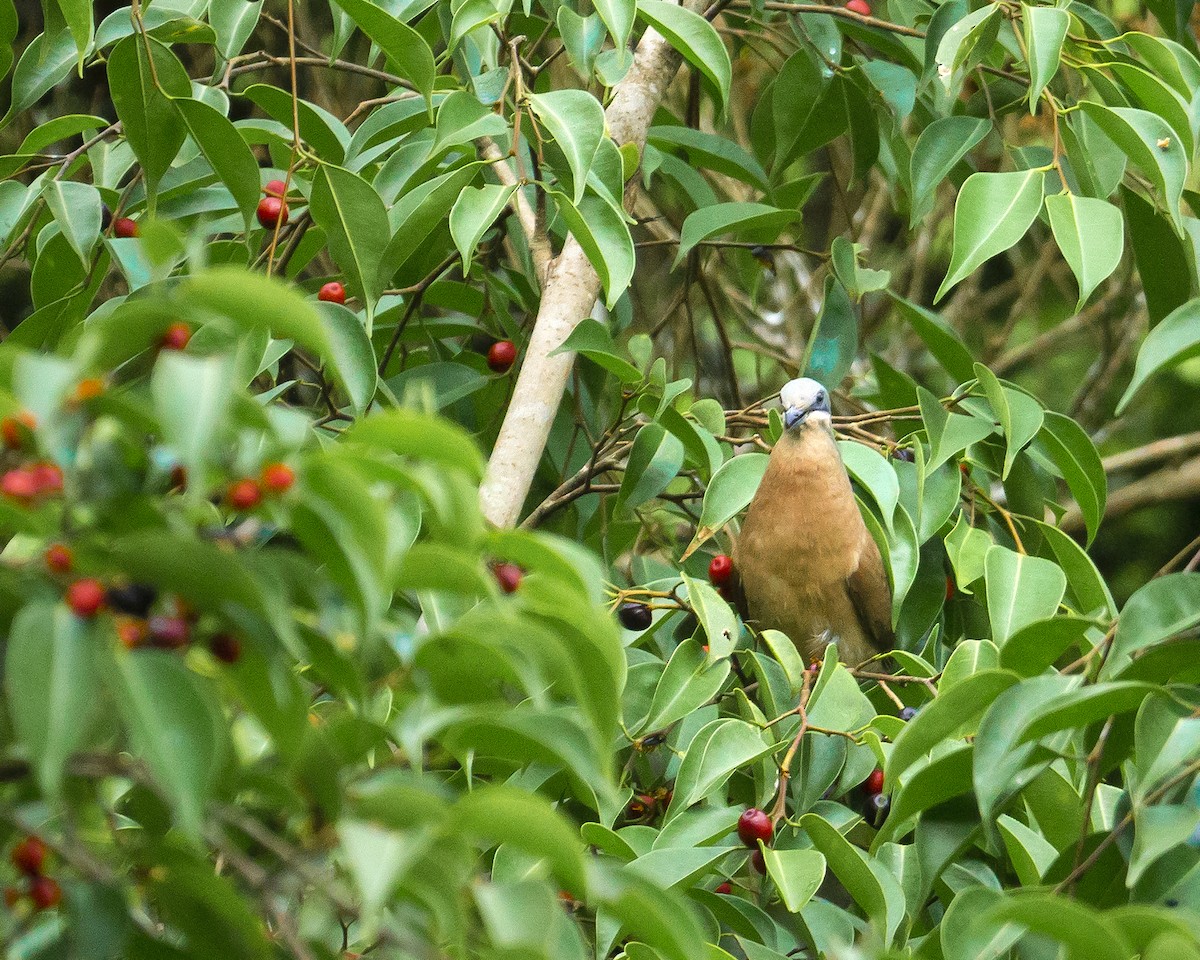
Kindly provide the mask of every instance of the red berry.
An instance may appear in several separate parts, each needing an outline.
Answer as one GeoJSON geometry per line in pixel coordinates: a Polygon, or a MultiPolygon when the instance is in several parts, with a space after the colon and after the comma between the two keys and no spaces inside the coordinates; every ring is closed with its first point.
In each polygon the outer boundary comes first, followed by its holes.
{"type": "Polygon", "coordinates": [[[12,850],[11,857],[12,862],[16,868],[26,875],[33,876],[40,874],[43,868],[47,852],[46,844],[35,836],[28,836],[16,845],[12,850]]]}
{"type": "Polygon", "coordinates": [[[96,616],[105,605],[105,589],[99,581],[93,578],[86,578],[74,582],[68,587],[66,598],[67,603],[71,610],[79,617],[85,619],[90,619],[96,616]]]}
{"type": "Polygon", "coordinates": [[[77,386],[72,397],[74,403],[83,403],[103,395],[106,389],[106,383],[102,378],[96,377],[84,378],[77,386]]]}
{"type": "Polygon", "coordinates": [[[318,300],[326,302],[332,302],[338,304],[344,304],[346,299],[346,292],[343,284],[336,281],[330,281],[322,286],[318,293],[318,300]]]}
{"type": "Polygon", "coordinates": [[[128,650],[134,650],[144,645],[149,640],[149,628],[146,620],[135,617],[126,617],[119,620],[116,627],[117,636],[123,647],[128,650]]]}
{"type": "Polygon", "coordinates": [[[42,495],[60,493],[63,488],[63,471],[57,464],[44,462],[35,465],[31,468],[37,488],[37,492],[42,495]]]}
{"type": "Polygon", "coordinates": [[[176,464],[171,469],[169,477],[171,489],[181,491],[186,490],[187,484],[187,470],[182,464],[176,464]]]}
{"type": "Polygon", "coordinates": [[[277,196],[267,196],[258,203],[256,214],[259,223],[264,229],[275,230],[277,223],[281,226],[288,223],[288,207],[286,202],[277,196]]]}
{"type": "Polygon", "coordinates": [[[757,872],[765,875],[767,871],[764,854],[761,849],[756,849],[751,852],[750,859],[750,863],[757,872]]]}
{"type": "Polygon", "coordinates": [[[187,620],[180,616],[160,616],[151,616],[147,623],[150,641],[153,646],[166,649],[178,649],[186,646],[189,640],[190,630],[187,620]]]}
{"type": "Polygon", "coordinates": [[[726,586],[730,581],[733,575],[734,569],[732,558],[724,554],[718,554],[709,562],[708,575],[711,583],[718,587],[726,586]]]}
{"type": "Polygon", "coordinates": [[[769,845],[773,835],[773,827],[769,816],[762,810],[755,808],[750,808],[743,812],[737,821],[737,834],[745,845],[756,848],[758,840],[769,845]]]}
{"type": "Polygon", "coordinates": [[[872,11],[870,4],[865,0],[849,0],[846,4],[846,9],[862,16],[872,16],[872,11]]]}
{"type": "Polygon", "coordinates": [[[44,561],[48,569],[57,573],[67,573],[72,569],[73,561],[72,551],[65,544],[55,543],[46,548],[44,555],[44,561]]]}
{"type": "Polygon", "coordinates": [[[263,188],[263,192],[270,196],[281,198],[286,196],[287,186],[284,181],[275,179],[267,182],[263,188]]]}
{"type": "Polygon", "coordinates": [[[523,575],[522,569],[514,563],[500,563],[493,566],[493,574],[503,591],[510,594],[516,591],[520,585],[523,575]]]}
{"type": "Polygon", "coordinates": [[[113,232],[116,237],[121,238],[136,238],[139,234],[139,226],[137,222],[127,217],[122,217],[115,220],[113,227],[113,232]]]}
{"type": "Polygon", "coordinates": [[[33,470],[21,468],[6,471],[0,479],[0,491],[7,497],[20,501],[30,501],[38,494],[39,490],[38,480],[33,470]]]}
{"type": "Polygon", "coordinates": [[[36,910],[48,909],[58,905],[61,899],[61,888],[55,880],[46,876],[36,876],[31,880],[29,893],[36,910]]]}
{"type": "Polygon", "coordinates": [[[517,348],[511,340],[499,340],[490,347],[487,354],[487,364],[492,371],[501,374],[505,373],[514,365],[517,355],[517,348]]]}
{"type": "Polygon", "coordinates": [[[863,787],[864,791],[869,795],[878,795],[882,793],[884,785],[884,772],[877,767],[868,777],[864,782],[863,787]]]}
{"type": "Polygon", "coordinates": [[[179,322],[170,325],[164,333],[160,342],[163,349],[183,350],[189,342],[192,334],[190,326],[185,323],[179,322]]]}
{"type": "Polygon", "coordinates": [[[209,648],[214,657],[227,664],[233,664],[240,658],[241,650],[240,640],[234,635],[227,633],[221,633],[212,637],[209,642],[209,648]]]}
{"type": "Polygon", "coordinates": [[[24,445],[27,434],[33,431],[36,425],[36,418],[27,411],[22,411],[13,416],[7,416],[0,420],[0,434],[2,434],[5,446],[14,450],[21,449],[24,445]]]}
{"type": "Polygon", "coordinates": [[[262,494],[258,484],[254,479],[244,478],[230,485],[227,491],[227,498],[230,505],[235,509],[241,511],[247,511],[253,509],[260,503],[262,494]]]}
{"type": "Polygon", "coordinates": [[[293,486],[295,479],[295,472],[291,467],[283,463],[278,462],[268,464],[263,467],[260,478],[261,487],[267,492],[275,494],[282,494],[293,486]]]}
{"type": "Polygon", "coordinates": [[[719,894],[732,894],[732,885],[728,882],[723,882],[715,888],[715,892],[719,894]]]}
{"type": "Polygon", "coordinates": [[[4,889],[4,903],[10,910],[16,907],[23,895],[20,890],[16,887],[9,886],[4,889]]]}
{"type": "Polygon", "coordinates": [[[945,595],[945,600],[948,601],[952,600],[955,594],[955,582],[953,577],[948,574],[946,578],[945,595]]]}

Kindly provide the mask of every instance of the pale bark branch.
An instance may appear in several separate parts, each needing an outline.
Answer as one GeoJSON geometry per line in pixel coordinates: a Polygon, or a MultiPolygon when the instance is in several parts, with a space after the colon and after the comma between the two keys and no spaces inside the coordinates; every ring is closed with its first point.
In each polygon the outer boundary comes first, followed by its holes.
{"type": "MultiPolygon", "coordinates": [[[[564,342],[576,325],[593,311],[601,285],[598,275],[575,237],[569,236],[559,256],[549,265],[538,314],[508,409],[488,465],[480,493],[482,508],[486,518],[499,527],[511,527],[517,522],[551,429],[559,405],[566,388],[574,358],[570,353],[550,355],[564,342]]],[[[616,87],[606,113],[608,132],[618,147],[631,142],[641,151],[652,119],[682,59],[662,36],[648,27],[639,42],[630,71],[616,87]]],[[[704,0],[685,0],[685,6],[697,12],[705,8],[704,0]]]]}
{"type": "Polygon", "coordinates": [[[536,213],[530,204],[521,183],[497,144],[489,137],[482,137],[477,140],[480,156],[491,164],[492,170],[503,185],[517,187],[511,202],[530,249],[539,283],[544,282],[551,255],[549,241],[543,230],[538,227],[536,213]]]}

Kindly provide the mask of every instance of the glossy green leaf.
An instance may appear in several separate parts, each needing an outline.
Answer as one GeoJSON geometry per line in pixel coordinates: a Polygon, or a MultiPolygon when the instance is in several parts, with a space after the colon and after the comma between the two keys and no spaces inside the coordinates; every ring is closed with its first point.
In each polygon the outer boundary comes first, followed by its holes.
{"type": "Polygon", "coordinates": [[[248,145],[234,126],[222,113],[203,101],[189,98],[180,98],[172,101],[180,113],[189,133],[215,172],[233,196],[249,230],[260,198],[258,165],[248,145]]]}
{"type": "Polygon", "coordinates": [[[633,27],[637,11],[637,6],[635,0],[600,0],[595,5],[595,9],[606,26],[618,51],[626,47],[633,27]]]}
{"type": "Polygon", "coordinates": [[[774,235],[798,216],[795,211],[782,210],[765,204],[739,201],[716,204],[696,210],[687,217],[680,232],[680,241],[673,267],[677,267],[697,244],[715,236],[752,230],[759,232],[765,231],[774,235]]]}
{"type": "Polygon", "coordinates": [[[1018,676],[1006,670],[986,670],[970,675],[943,692],[907,723],[895,739],[893,748],[887,760],[886,771],[889,782],[901,779],[905,771],[929,752],[938,744],[962,728],[968,730],[998,696],[1019,680],[1018,676]]]}
{"type": "Polygon", "coordinates": [[[1066,577],[1059,566],[1046,559],[1018,553],[1003,546],[996,545],[989,548],[985,557],[985,577],[988,611],[995,641],[1002,647],[1005,641],[1024,626],[1051,616],[1056,612],[1065,592],[1067,582],[1066,577]]]}
{"type": "Polygon", "coordinates": [[[826,860],[823,854],[815,850],[779,850],[764,848],[763,854],[769,876],[774,883],[786,908],[793,913],[798,913],[812,898],[824,880],[826,872],[826,860]]]}
{"type": "Polygon", "coordinates": [[[151,380],[151,391],[164,442],[179,456],[191,475],[203,476],[207,465],[216,461],[222,447],[234,398],[232,357],[219,355],[200,357],[177,351],[164,351],[156,363],[151,380]]]}
{"type": "Polygon", "coordinates": [[[97,710],[95,648],[100,639],[87,622],[73,615],[65,606],[33,602],[21,608],[11,625],[5,658],[5,688],[16,737],[33,760],[39,786],[49,795],[55,798],[60,792],[68,759],[82,744],[97,710]]]}
{"type": "Polygon", "coordinates": [[[858,348],[858,316],[843,285],[832,275],[826,278],[822,307],[810,336],[801,368],[805,375],[817,380],[832,389],[839,385],[852,365],[858,348]]]}
{"type": "Polygon", "coordinates": [[[501,214],[518,188],[514,185],[486,184],[480,187],[466,187],[455,202],[449,217],[450,232],[462,259],[464,273],[469,272],[475,251],[483,236],[501,214]]]}
{"type": "Polygon", "coordinates": [[[603,108],[595,97],[583,90],[558,90],[530,96],[530,106],[540,122],[565,155],[573,184],[573,202],[577,207],[583,199],[589,171],[600,143],[605,135],[605,120],[603,108]]]}
{"type": "Polygon", "coordinates": [[[949,116],[936,119],[921,133],[913,149],[908,169],[911,202],[910,225],[915,225],[918,220],[932,208],[936,188],[972,148],[979,144],[991,129],[991,123],[983,119],[966,116],[949,116]]]}
{"type": "Polygon", "coordinates": [[[614,509],[618,511],[631,511],[641,504],[663,492],[667,486],[678,474],[684,459],[683,443],[657,423],[649,423],[638,432],[628,459],[614,509]]]}
{"type": "Polygon", "coordinates": [[[1065,729],[1082,729],[1094,723],[1139,708],[1147,696],[1160,692],[1155,685],[1132,681],[1118,681],[1091,685],[1083,689],[1061,694],[1044,701],[1028,718],[1021,733],[1019,743],[1038,739],[1065,729]]]}
{"type": "Polygon", "coordinates": [[[648,733],[665,728],[697,710],[716,696],[729,675],[730,667],[728,659],[713,663],[696,641],[688,640],[678,646],[668,662],[656,687],[649,713],[638,729],[641,733],[648,733]]]}
{"type": "Polygon", "coordinates": [[[767,177],[758,160],[736,143],[718,135],[680,125],[662,125],[650,127],[646,142],[664,151],[676,151],[682,154],[689,162],[733,177],[765,191],[767,187],[767,177]]]}
{"type": "Polygon", "coordinates": [[[1145,110],[1122,107],[1109,107],[1089,101],[1080,101],[1080,107],[1099,127],[1149,179],[1158,192],[1178,230],[1181,221],[1179,203],[1187,173],[1187,161],[1183,146],[1168,123],[1160,117],[1145,110]]]}
{"type": "Polygon", "coordinates": [[[371,334],[375,309],[386,283],[382,270],[382,258],[390,240],[386,209],[376,190],[358,175],[336,166],[324,165],[314,177],[310,200],[310,211],[314,220],[325,232],[332,257],[345,273],[350,291],[364,298],[367,336],[371,334]]]}
{"type": "Polygon", "coordinates": [[[432,94],[436,71],[433,54],[423,37],[415,30],[394,17],[390,11],[367,0],[334,0],[353,20],[384,52],[391,64],[402,76],[411,81],[415,89],[424,97],[432,113],[432,94]]]}
{"type": "Polygon", "coordinates": [[[769,460],[767,454],[749,453],[729,459],[714,475],[706,489],[701,511],[700,526],[693,543],[693,547],[707,539],[742,511],[752,500],[769,460]]]}
{"type": "Polygon", "coordinates": [[[1067,193],[1046,197],[1046,206],[1055,239],[1077,280],[1080,294],[1076,306],[1078,312],[1098,285],[1110,276],[1119,264],[1124,248],[1124,222],[1119,210],[1104,200],[1067,193]]]}
{"type": "Polygon", "coordinates": [[[377,387],[377,361],[372,344],[357,314],[337,303],[321,302],[316,305],[329,344],[328,362],[338,371],[338,378],[355,413],[360,415],[365,413],[375,395],[377,387]]]}
{"type": "Polygon", "coordinates": [[[954,246],[950,266],[935,298],[939,300],[955,285],[992,257],[1008,249],[1022,238],[1042,208],[1044,172],[1035,169],[1002,173],[977,173],[968,178],[961,190],[955,208],[954,246]]]}
{"type": "Polygon", "coordinates": [[[702,799],[723,785],[736,770],[751,763],[771,750],[759,730],[742,720],[727,717],[712,721],[704,726],[691,741],[678,772],[672,797],[667,813],[668,820],[702,799]]]}
{"type": "Polygon", "coordinates": [[[1125,668],[1134,654],[1200,624],[1200,574],[1186,572],[1172,574],[1151,580],[1133,594],[1122,609],[1111,651],[1105,666],[1106,674],[1111,675],[1125,668]]]}
{"type": "Polygon", "coordinates": [[[209,689],[175,654],[157,651],[138,651],[135,655],[117,651],[109,663],[108,677],[117,711],[130,734],[136,751],[173,805],[181,827],[193,835],[199,835],[207,801],[225,753],[225,720],[209,689]]]}
{"type": "Polygon", "coordinates": [[[573,235],[580,244],[600,277],[605,294],[606,306],[611,309],[630,284],[636,263],[633,241],[628,226],[622,217],[609,203],[593,193],[586,194],[579,205],[572,205],[564,193],[551,192],[559,204],[559,210],[573,235]]]}
{"type": "Polygon", "coordinates": [[[886,527],[891,531],[894,512],[900,496],[899,481],[890,463],[874,449],[864,444],[848,441],[839,441],[838,448],[849,475],[866,489],[879,507],[886,527]]]}
{"type": "Polygon", "coordinates": [[[141,163],[147,189],[147,199],[152,212],[158,184],[175,158],[186,136],[185,124],[171,99],[191,97],[191,82],[183,66],[171,50],[153,39],[130,36],[119,42],[108,57],[107,69],[110,94],[125,138],[141,163]]]}
{"type": "Polygon", "coordinates": [[[1031,114],[1036,113],[1038,101],[1043,90],[1055,75],[1059,68],[1063,43],[1070,24],[1070,15],[1067,10],[1058,7],[1022,5],[1022,24],[1030,75],[1029,101],[1031,114]]]}
{"type": "Polygon", "coordinates": [[[1175,310],[1150,331],[1139,349],[1132,378],[1116,409],[1118,416],[1126,409],[1133,397],[1149,378],[1163,370],[1200,354],[1200,300],[1190,300],[1175,310]]]}
{"type": "Polygon", "coordinates": [[[1038,437],[1039,443],[1061,473],[1080,508],[1088,531],[1088,543],[1093,540],[1103,516],[1107,493],[1107,482],[1103,465],[1091,439],[1073,419],[1051,411],[1046,411],[1044,422],[1038,437]]]}
{"type": "Polygon", "coordinates": [[[99,236],[101,225],[101,201],[99,193],[92,185],[70,181],[52,180],[46,184],[43,194],[52,213],[71,246],[85,265],[90,264],[92,250],[99,236]]]}
{"type": "Polygon", "coordinates": [[[727,106],[732,78],[732,69],[728,52],[713,26],[703,17],[689,9],[661,0],[638,0],[637,7],[638,15],[661,34],[681,55],[707,78],[717,90],[722,109],[727,106]]]}

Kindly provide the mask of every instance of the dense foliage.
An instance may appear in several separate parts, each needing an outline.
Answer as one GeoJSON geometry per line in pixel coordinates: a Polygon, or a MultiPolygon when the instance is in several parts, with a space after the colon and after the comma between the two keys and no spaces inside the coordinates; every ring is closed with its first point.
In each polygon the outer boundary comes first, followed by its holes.
{"type": "MultiPolygon", "coordinates": [[[[1188,456],[1185,363],[1200,353],[1200,197],[1192,164],[1200,130],[1200,69],[1186,1],[1149,6],[854,0],[846,7],[771,1],[495,0],[161,0],[108,11],[83,0],[43,0],[40,17],[0,0],[0,64],[12,90],[0,133],[0,263],[7,331],[0,349],[0,651],[0,840],[11,861],[0,931],[10,958],[626,957],[630,960],[842,956],[1200,958],[1200,543],[1189,529],[1158,531],[1162,559],[1099,569],[1087,552],[1104,520],[1156,499],[1141,480],[1108,497],[1108,474],[1188,456]],[[771,396],[798,372],[833,386],[843,457],[890,572],[899,650],[875,663],[804,663],[784,635],[743,626],[726,597],[724,556],[782,427],[771,396]],[[522,466],[497,437],[504,420],[548,427],[517,530],[496,526],[484,476],[504,482],[522,466]],[[562,345],[537,336],[565,322],[575,360],[564,397],[540,413],[531,399],[562,345]],[[595,272],[567,276],[572,243],[595,272]]],[[[1194,496],[1196,470],[1169,487],[1162,498],[1194,496]]]]}

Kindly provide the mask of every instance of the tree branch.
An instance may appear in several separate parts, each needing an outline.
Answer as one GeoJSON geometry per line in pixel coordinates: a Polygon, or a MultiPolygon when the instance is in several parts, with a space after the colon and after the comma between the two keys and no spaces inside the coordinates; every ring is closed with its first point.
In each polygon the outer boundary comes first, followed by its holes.
{"type": "MultiPolygon", "coordinates": [[[[505,418],[488,464],[480,494],[484,515],[498,527],[511,527],[516,523],[533,479],[572,368],[573,353],[550,355],[564,342],[576,325],[593,311],[600,288],[600,278],[575,237],[569,235],[560,255],[550,264],[535,325],[505,418]]],[[[654,114],[682,60],[666,39],[651,28],[646,30],[639,42],[633,64],[624,80],[616,86],[605,116],[609,133],[618,147],[631,142],[641,151],[654,114]]],[[[684,6],[697,12],[704,10],[705,0],[686,0],[684,6]]]]}

